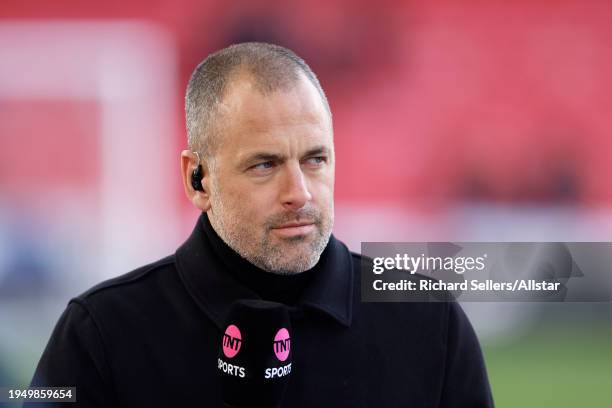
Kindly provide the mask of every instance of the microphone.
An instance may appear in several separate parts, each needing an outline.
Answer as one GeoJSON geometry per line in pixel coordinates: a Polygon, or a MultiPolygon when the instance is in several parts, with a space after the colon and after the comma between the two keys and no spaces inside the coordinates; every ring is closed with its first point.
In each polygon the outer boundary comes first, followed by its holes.
{"type": "Polygon", "coordinates": [[[234,408],[250,407],[275,408],[279,407],[292,370],[292,360],[291,327],[288,310],[283,304],[260,300],[239,300],[234,303],[229,311],[220,344],[217,362],[218,370],[221,377],[222,393],[223,400],[226,406],[234,408]]]}

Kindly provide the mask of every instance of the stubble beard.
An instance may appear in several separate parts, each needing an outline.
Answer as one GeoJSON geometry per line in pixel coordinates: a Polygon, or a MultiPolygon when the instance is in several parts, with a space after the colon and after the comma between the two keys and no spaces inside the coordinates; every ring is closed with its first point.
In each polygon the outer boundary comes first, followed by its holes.
{"type": "Polygon", "coordinates": [[[240,208],[230,208],[220,197],[219,191],[211,192],[211,202],[214,213],[209,218],[212,226],[223,241],[243,258],[259,268],[272,273],[283,275],[297,274],[309,270],[317,264],[330,239],[333,226],[333,201],[324,212],[312,207],[306,207],[294,212],[287,212],[275,214],[267,218],[263,226],[253,226],[247,222],[241,222],[240,208]],[[274,237],[273,228],[285,223],[304,220],[314,221],[314,230],[311,234],[292,237],[274,237]]]}

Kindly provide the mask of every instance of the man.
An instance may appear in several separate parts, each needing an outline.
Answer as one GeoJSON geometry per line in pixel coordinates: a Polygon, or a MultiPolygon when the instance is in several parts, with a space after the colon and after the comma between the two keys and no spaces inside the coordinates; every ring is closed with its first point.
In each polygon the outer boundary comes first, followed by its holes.
{"type": "Polygon", "coordinates": [[[56,328],[38,366],[32,385],[77,386],[78,406],[186,406],[221,407],[220,376],[217,367],[217,355],[229,308],[237,299],[263,299],[285,304],[291,314],[293,367],[282,407],[489,407],[492,401],[480,348],[467,318],[456,303],[407,303],[381,304],[360,302],[360,255],[351,252],[331,234],[333,223],[334,153],[332,119],[327,99],[314,73],[297,55],[284,48],[259,42],[234,45],[211,55],[197,67],[187,88],[186,107],[189,148],[181,153],[181,172],[187,197],[202,213],[191,236],[175,254],[99,285],[71,301],[56,328]]]}

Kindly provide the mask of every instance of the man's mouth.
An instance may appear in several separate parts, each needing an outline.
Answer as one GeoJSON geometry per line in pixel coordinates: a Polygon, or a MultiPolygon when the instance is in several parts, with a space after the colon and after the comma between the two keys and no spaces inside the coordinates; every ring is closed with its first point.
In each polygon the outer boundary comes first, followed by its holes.
{"type": "Polygon", "coordinates": [[[308,225],[312,225],[315,223],[312,221],[301,221],[297,222],[290,222],[282,224],[279,226],[273,228],[286,228],[299,227],[308,225]]]}
{"type": "Polygon", "coordinates": [[[315,225],[313,221],[302,221],[298,222],[291,222],[282,224],[271,229],[275,232],[275,233],[284,237],[291,237],[310,234],[315,229],[315,225]]]}

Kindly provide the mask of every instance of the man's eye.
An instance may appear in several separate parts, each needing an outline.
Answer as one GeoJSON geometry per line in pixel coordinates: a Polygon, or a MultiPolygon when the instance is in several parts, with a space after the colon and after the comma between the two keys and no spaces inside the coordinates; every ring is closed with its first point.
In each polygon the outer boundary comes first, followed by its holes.
{"type": "Polygon", "coordinates": [[[307,164],[317,166],[319,166],[324,163],[327,162],[327,157],[323,156],[315,156],[317,157],[312,157],[308,159],[307,160],[307,164]]]}
{"type": "Polygon", "coordinates": [[[274,163],[271,161],[267,161],[265,162],[259,163],[250,167],[250,169],[255,170],[262,170],[271,169],[273,166],[274,168],[274,163]]]}

